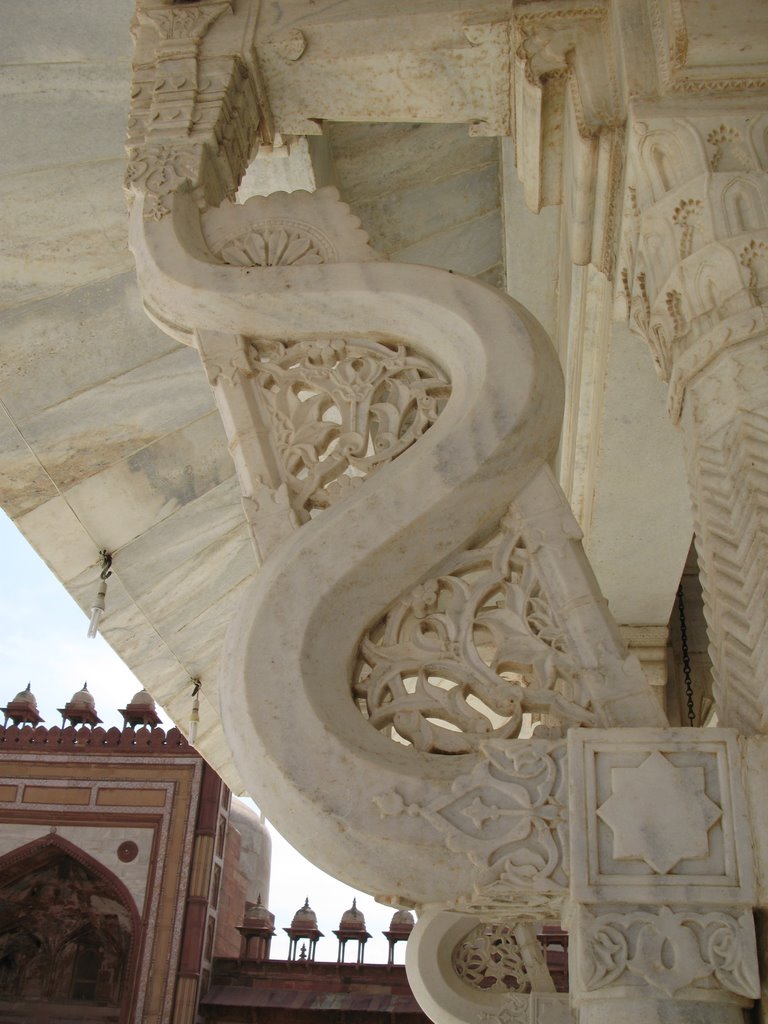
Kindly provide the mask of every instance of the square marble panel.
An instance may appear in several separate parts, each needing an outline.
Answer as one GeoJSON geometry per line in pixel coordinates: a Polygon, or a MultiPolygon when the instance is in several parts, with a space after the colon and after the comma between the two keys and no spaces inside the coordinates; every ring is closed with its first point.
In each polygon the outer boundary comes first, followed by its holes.
{"type": "Polygon", "coordinates": [[[92,536],[99,538],[99,544],[114,552],[175,512],[233,475],[234,468],[218,413],[212,413],[166,436],[68,490],[66,497],[77,517],[92,536]]]}
{"type": "Polygon", "coordinates": [[[8,308],[67,292],[133,269],[133,259],[127,245],[127,217],[122,185],[126,159],[121,153],[111,160],[64,165],[0,177],[0,308],[8,308]]]}
{"type": "Polygon", "coordinates": [[[59,489],[64,491],[164,437],[213,411],[214,401],[199,362],[196,351],[180,346],[170,352],[162,353],[139,366],[76,394],[44,410],[23,425],[24,436],[59,489]]]}
{"type": "Polygon", "coordinates": [[[0,102],[3,108],[3,146],[0,152],[0,175],[17,174],[44,167],[58,167],[80,162],[85,153],[89,162],[115,158],[121,154],[130,100],[130,61],[88,62],[57,61],[49,63],[8,64],[0,68],[0,102]]]}
{"type": "Polygon", "coordinates": [[[479,275],[502,260],[502,244],[500,215],[498,211],[493,211],[470,221],[433,235],[393,254],[393,261],[438,267],[471,276],[479,275]]]}
{"type": "Polygon", "coordinates": [[[581,902],[752,904],[754,897],[752,854],[745,798],[740,779],[740,759],[736,733],[726,729],[613,729],[572,730],[568,732],[571,847],[571,892],[581,902]]]}
{"type": "Polygon", "coordinates": [[[15,422],[22,426],[37,414],[101,383],[109,381],[164,354],[178,350],[180,346],[149,321],[143,309],[134,271],[68,293],[5,312],[0,320],[0,397],[15,422]]]}
{"type": "Polygon", "coordinates": [[[57,495],[57,490],[53,482],[45,472],[16,427],[8,418],[4,411],[0,410],[0,504],[12,519],[32,510],[57,495]]]}

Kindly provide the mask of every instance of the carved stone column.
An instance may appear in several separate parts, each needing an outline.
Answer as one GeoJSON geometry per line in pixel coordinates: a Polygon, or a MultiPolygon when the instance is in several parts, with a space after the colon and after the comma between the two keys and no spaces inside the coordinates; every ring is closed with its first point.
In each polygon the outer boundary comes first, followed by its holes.
{"type": "Polygon", "coordinates": [[[768,727],[768,608],[764,598],[768,573],[768,503],[766,499],[768,416],[768,116],[746,112],[741,104],[737,113],[722,108],[684,118],[636,115],[631,132],[621,270],[630,321],[646,336],[661,377],[670,383],[669,413],[684,432],[698,553],[710,639],[719,720],[748,734],[768,727]]]}
{"type": "Polygon", "coordinates": [[[760,992],[752,908],[755,896],[751,843],[746,818],[746,802],[740,781],[741,759],[736,734],[728,730],[627,730],[570,730],[569,743],[572,905],[566,922],[571,936],[571,993],[578,1007],[580,1024],[605,1024],[615,1020],[618,1008],[626,1024],[736,1024],[744,1018],[742,1012],[760,992]]]}

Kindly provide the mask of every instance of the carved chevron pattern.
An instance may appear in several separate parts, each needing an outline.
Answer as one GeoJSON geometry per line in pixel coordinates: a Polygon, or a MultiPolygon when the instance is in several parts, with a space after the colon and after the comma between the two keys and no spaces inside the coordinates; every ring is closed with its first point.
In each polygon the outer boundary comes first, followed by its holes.
{"type": "Polygon", "coordinates": [[[768,571],[768,416],[758,412],[745,412],[708,440],[700,444],[690,471],[698,554],[710,636],[719,721],[747,734],[765,730],[768,725],[768,616],[765,588],[768,571]]]}

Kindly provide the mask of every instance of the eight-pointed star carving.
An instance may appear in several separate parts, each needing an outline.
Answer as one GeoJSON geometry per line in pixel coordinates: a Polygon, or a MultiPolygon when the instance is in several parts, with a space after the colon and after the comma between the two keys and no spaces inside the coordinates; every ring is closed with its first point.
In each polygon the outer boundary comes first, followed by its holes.
{"type": "Polygon", "coordinates": [[[638,768],[613,767],[612,772],[612,794],[596,813],[613,830],[614,844],[613,855],[616,860],[644,860],[656,873],[667,874],[683,859],[705,858],[709,852],[708,832],[723,812],[706,794],[704,788],[704,771],[702,767],[673,765],[660,751],[655,751],[638,768]]]}

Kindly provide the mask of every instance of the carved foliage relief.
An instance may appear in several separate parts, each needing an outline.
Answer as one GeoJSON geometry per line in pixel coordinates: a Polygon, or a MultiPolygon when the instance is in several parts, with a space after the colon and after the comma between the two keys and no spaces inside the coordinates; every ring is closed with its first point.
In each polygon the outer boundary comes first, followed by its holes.
{"type": "Polygon", "coordinates": [[[509,996],[502,1009],[482,1014],[479,1018],[479,1024],[529,1024],[530,1018],[530,997],[526,995],[516,995],[509,996]]]}
{"type": "Polygon", "coordinates": [[[472,865],[473,893],[465,908],[483,915],[485,921],[509,919],[509,913],[536,914],[567,894],[568,877],[567,780],[564,743],[533,739],[524,741],[488,742],[481,749],[482,759],[472,770],[454,781],[450,792],[424,804],[397,790],[374,799],[382,817],[404,815],[423,818],[444,835],[449,849],[466,854],[472,865]]]}
{"type": "Polygon", "coordinates": [[[758,997],[760,990],[753,923],[750,911],[740,913],[677,911],[663,906],[657,909],[628,912],[624,909],[594,915],[585,909],[580,912],[580,973],[582,983],[587,991],[599,990],[608,986],[649,986],[668,998],[721,989],[746,998],[758,997]]]}
{"type": "Polygon", "coordinates": [[[517,737],[524,725],[524,713],[542,715],[559,724],[591,724],[594,720],[588,694],[580,681],[566,633],[538,577],[534,559],[513,516],[505,518],[501,533],[484,547],[461,553],[441,576],[427,580],[399,600],[362,638],[352,691],[360,709],[374,727],[400,741],[429,752],[453,754],[470,752],[487,738],[517,737]]]}
{"type": "Polygon", "coordinates": [[[450,394],[450,385],[440,367],[396,342],[336,338],[293,343],[252,341],[251,350],[252,370],[272,424],[273,434],[294,510],[305,517],[336,502],[368,476],[406,451],[436,421],[450,394]]]}

